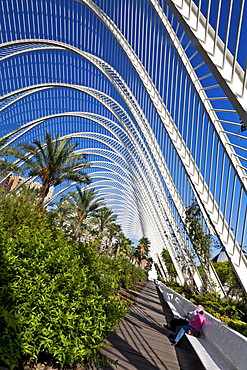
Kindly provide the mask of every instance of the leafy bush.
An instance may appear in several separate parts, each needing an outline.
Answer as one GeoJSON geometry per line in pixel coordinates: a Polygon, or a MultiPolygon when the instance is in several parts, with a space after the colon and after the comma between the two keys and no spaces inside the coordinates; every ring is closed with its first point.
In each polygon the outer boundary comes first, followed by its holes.
{"type": "Polygon", "coordinates": [[[0,277],[1,281],[0,294],[0,362],[13,370],[24,358],[35,359],[42,355],[51,356],[58,365],[62,366],[66,363],[83,363],[97,361],[97,349],[103,346],[103,340],[106,336],[120,320],[127,309],[125,305],[116,299],[115,295],[119,288],[119,282],[112,279],[105,279],[102,275],[102,265],[95,251],[90,245],[76,244],[70,243],[62,231],[57,230],[51,226],[44,210],[36,202],[31,203],[20,197],[6,197],[0,199],[0,277]]]}
{"type": "Polygon", "coordinates": [[[230,320],[228,324],[231,328],[237,331],[243,335],[247,337],[247,324],[241,321],[237,320],[230,320]]]}
{"type": "Polygon", "coordinates": [[[216,271],[218,276],[220,279],[225,289],[227,296],[231,295],[232,296],[239,297],[243,296],[243,290],[237,278],[232,266],[231,265],[229,261],[224,261],[226,262],[221,262],[213,263],[213,265],[216,271]]]}
{"type": "Polygon", "coordinates": [[[175,282],[169,281],[165,281],[164,284],[178,293],[183,296],[187,298],[188,299],[193,296],[193,295],[190,290],[189,287],[182,286],[175,282]]]}
{"type": "Polygon", "coordinates": [[[175,280],[175,279],[177,276],[177,272],[175,267],[173,263],[169,253],[167,249],[163,248],[161,255],[162,259],[164,262],[167,269],[168,277],[169,275],[169,280],[175,280]]]}
{"type": "Polygon", "coordinates": [[[207,294],[193,296],[193,299],[189,299],[192,301],[196,303],[197,304],[202,304],[204,307],[206,311],[215,316],[217,314],[222,317],[228,317],[231,319],[240,319],[243,315],[243,310],[242,312],[243,305],[241,301],[237,302],[231,299],[223,299],[216,293],[205,293],[207,294]]]}
{"type": "Polygon", "coordinates": [[[101,255],[101,261],[102,265],[101,268],[103,272],[104,270],[104,275],[106,279],[112,281],[112,285],[115,281],[121,288],[131,289],[135,288],[135,287],[138,282],[147,280],[147,272],[139,267],[135,266],[131,263],[124,257],[110,258],[105,255],[101,255]]]}

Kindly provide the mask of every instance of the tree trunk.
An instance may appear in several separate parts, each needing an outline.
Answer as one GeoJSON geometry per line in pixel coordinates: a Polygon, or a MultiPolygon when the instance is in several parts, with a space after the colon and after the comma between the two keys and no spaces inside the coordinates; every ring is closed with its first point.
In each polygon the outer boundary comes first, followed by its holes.
{"type": "Polygon", "coordinates": [[[74,234],[73,239],[75,242],[78,238],[82,223],[82,219],[81,217],[78,221],[78,224],[77,224],[74,234]]]}
{"type": "Polygon", "coordinates": [[[110,240],[108,246],[106,255],[107,254],[109,256],[111,256],[112,252],[112,240],[110,240]]]}
{"type": "Polygon", "coordinates": [[[121,245],[120,243],[117,248],[116,255],[116,259],[118,256],[120,251],[121,245]]]}
{"type": "Polygon", "coordinates": [[[39,200],[43,203],[44,203],[44,200],[47,195],[49,191],[50,187],[48,184],[44,184],[44,186],[43,184],[40,190],[39,196],[39,200]]]}

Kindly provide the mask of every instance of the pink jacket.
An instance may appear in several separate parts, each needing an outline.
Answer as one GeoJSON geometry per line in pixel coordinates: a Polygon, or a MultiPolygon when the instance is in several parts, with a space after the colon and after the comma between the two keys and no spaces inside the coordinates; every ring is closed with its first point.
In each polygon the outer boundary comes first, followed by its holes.
{"type": "Polygon", "coordinates": [[[198,313],[197,315],[193,316],[193,318],[195,321],[190,322],[188,325],[197,330],[200,330],[202,326],[204,321],[204,317],[203,315],[198,313]]]}

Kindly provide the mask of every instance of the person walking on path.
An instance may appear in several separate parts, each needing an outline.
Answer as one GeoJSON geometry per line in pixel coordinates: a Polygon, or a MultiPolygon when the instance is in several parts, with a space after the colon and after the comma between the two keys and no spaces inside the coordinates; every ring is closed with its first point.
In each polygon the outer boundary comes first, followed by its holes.
{"type": "Polygon", "coordinates": [[[202,310],[192,317],[190,317],[187,315],[184,316],[190,321],[188,324],[187,324],[180,327],[174,339],[174,343],[171,344],[174,346],[176,346],[180,340],[181,340],[185,333],[186,333],[192,328],[198,330],[199,330],[203,327],[202,326],[205,319],[203,313],[203,308],[201,305],[202,309],[202,310]]]}

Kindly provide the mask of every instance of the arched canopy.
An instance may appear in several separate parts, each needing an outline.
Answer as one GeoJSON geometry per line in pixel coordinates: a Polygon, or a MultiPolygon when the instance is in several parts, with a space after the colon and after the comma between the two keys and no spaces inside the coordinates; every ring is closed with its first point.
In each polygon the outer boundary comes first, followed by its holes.
{"type": "MultiPolygon", "coordinates": [[[[148,237],[151,241],[151,255],[157,263],[162,249],[167,248],[177,269],[180,281],[184,281],[184,267],[190,267],[195,283],[200,287],[200,278],[187,256],[193,249],[184,227],[185,209],[196,199],[203,213],[205,230],[216,236],[227,254],[246,292],[247,263],[242,250],[247,244],[247,212],[246,89],[246,53],[244,29],[247,19],[247,9],[244,1],[237,2],[226,0],[225,8],[218,2],[146,0],[94,0],[44,0],[40,2],[29,0],[22,2],[7,0],[0,3],[1,20],[0,49],[1,71],[1,135],[8,138],[7,144],[15,145],[21,142],[31,142],[35,139],[42,140],[46,131],[77,141],[79,150],[87,155],[92,165],[88,172],[93,180],[92,184],[116,213],[124,231],[131,238],[148,237]]],[[[55,188],[54,199],[75,184],[65,184],[55,188]]],[[[216,275],[211,271],[211,277],[218,284],[216,275]]]]}

